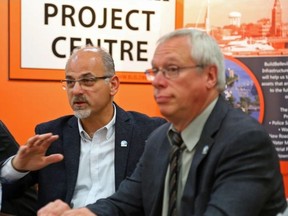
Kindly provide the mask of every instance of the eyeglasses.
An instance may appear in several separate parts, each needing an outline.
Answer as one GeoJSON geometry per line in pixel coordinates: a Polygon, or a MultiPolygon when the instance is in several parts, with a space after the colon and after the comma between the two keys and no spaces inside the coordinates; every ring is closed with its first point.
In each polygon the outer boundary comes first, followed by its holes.
{"type": "Polygon", "coordinates": [[[187,69],[202,68],[205,66],[203,65],[195,65],[191,66],[181,67],[176,66],[172,66],[165,68],[152,68],[145,71],[145,74],[148,81],[152,81],[154,80],[156,75],[161,71],[162,72],[164,77],[168,79],[173,79],[178,77],[180,72],[183,70],[187,69]]]}
{"type": "Polygon", "coordinates": [[[75,86],[75,85],[77,81],[82,88],[88,87],[92,87],[98,80],[103,79],[111,78],[113,76],[101,76],[103,77],[98,77],[84,78],[76,80],[69,79],[61,80],[62,86],[64,90],[71,89],[75,86]]]}

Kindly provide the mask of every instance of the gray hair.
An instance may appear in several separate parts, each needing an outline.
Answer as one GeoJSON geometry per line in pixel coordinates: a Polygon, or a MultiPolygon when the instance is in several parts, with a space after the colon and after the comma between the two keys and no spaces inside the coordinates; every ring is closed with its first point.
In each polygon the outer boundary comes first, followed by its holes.
{"type": "Polygon", "coordinates": [[[89,44],[82,47],[75,48],[67,61],[65,69],[68,65],[70,61],[78,52],[83,51],[87,51],[94,52],[98,54],[100,54],[105,70],[105,76],[114,76],[115,74],[115,68],[114,61],[112,57],[109,53],[109,52],[104,49],[100,47],[96,47],[89,44]]]}
{"type": "Polygon", "coordinates": [[[191,57],[197,64],[206,66],[211,65],[216,65],[218,73],[217,82],[217,88],[219,92],[223,91],[225,87],[225,70],[224,57],[215,39],[214,39],[204,31],[196,29],[188,28],[183,29],[179,29],[165,35],[158,40],[158,44],[162,43],[172,38],[183,36],[187,36],[190,41],[191,52],[191,57]]]}

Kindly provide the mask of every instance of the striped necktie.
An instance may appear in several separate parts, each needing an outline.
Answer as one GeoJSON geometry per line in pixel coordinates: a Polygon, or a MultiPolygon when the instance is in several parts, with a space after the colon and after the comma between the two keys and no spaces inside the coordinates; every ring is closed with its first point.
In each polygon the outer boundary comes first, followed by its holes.
{"type": "Polygon", "coordinates": [[[179,164],[179,160],[181,152],[184,150],[185,146],[181,137],[180,133],[179,133],[172,131],[171,134],[172,132],[171,138],[172,146],[170,154],[170,166],[169,187],[169,203],[168,216],[176,216],[177,214],[176,208],[177,194],[178,180],[180,168],[179,164]]]}

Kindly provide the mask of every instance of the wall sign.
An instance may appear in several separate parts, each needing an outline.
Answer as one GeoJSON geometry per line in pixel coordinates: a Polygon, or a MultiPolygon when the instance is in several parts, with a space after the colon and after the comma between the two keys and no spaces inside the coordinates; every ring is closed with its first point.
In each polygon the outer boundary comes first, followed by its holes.
{"type": "Polygon", "coordinates": [[[105,1],[95,0],[86,0],[82,1],[74,0],[64,0],[60,1],[50,0],[14,0],[9,2],[9,79],[16,79],[49,80],[59,80],[64,78],[64,69],[67,59],[74,48],[88,43],[101,46],[110,52],[114,59],[117,73],[119,75],[121,82],[147,82],[143,73],[145,69],[149,68],[150,63],[157,39],[162,35],[182,25],[182,6],[181,1],[171,0],[156,1],[150,0],[134,1],[136,0],[109,0],[105,1]],[[175,20],[177,11],[179,19],[175,20]]]}

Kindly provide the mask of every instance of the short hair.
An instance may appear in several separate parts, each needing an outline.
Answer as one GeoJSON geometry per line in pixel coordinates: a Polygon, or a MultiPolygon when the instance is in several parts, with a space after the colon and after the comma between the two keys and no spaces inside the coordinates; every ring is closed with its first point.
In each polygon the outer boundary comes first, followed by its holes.
{"type": "Polygon", "coordinates": [[[218,73],[217,78],[217,88],[220,93],[225,89],[225,68],[224,57],[219,46],[215,39],[202,30],[190,28],[182,28],[184,29],[179,29],[167,34],[163,36],[158,40],[158,44],[162,43],[172,38],[183,36],[187,36],[189,38],[191,50],[191,57],[197,64],[206,66],[211,65],[216,65],[218,73]]]}
{"type": "Polygon", "coordinates": [[[109,53],[109,52],[104,49],[105,48],[97,47],[89,44],[82,47],[78,47],[73,50],[72,53],[67,61],[65,69],[66,68],[67,70],[67,67],[70,61],[77,53],[85,51],[94,52],[98,54],[100,54],[105,70],[105,75],[108,76],[114,76],[115,74],[115,66],[114,61],[112,57],[109,53]]]}

